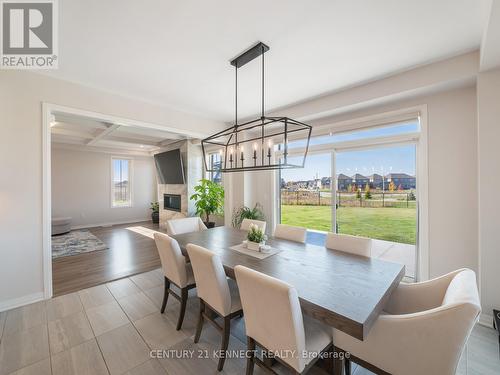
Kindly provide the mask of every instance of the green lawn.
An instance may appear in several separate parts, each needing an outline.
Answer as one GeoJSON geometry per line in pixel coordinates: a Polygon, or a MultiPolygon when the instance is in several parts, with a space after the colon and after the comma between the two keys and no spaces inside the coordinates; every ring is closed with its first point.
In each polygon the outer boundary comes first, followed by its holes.
{"type": "MultiPolygon", "coordinates": [[[[371,208],[349,207],[340,207],[337,211],[337,218],[339,229],[339,233],[357,235],[378,239],[410,244],[415,244],[416,232],[416,210],[413,208],[371,208]]],[[[331,231],[331,206],[312,206],[282,205],[281,209],[282,215],[281,220],[283,224],[295,225],[323,231],[331,231]]]]}

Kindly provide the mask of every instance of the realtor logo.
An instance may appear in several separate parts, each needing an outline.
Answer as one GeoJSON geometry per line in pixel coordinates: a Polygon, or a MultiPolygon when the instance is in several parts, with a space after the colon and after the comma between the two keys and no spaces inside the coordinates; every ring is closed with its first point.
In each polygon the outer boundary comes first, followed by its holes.
{"type": "Polygon", "coordinates": [[[57,52],[57,0],[31,0],[27,1],[17,0],[0,0],[1,38],[0,68],[5,69],[56,69],[58,60],[57,52]]]}

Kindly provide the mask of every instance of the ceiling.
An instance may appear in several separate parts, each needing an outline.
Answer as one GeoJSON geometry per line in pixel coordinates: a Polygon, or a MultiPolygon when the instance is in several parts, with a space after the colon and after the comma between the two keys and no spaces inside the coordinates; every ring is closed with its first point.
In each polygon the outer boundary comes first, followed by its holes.
{"type": "Polygon", "coordinates": [[[154,129],[142,128],[119,124],[106,123],[89,118],[73,115],[56,113],[50,125],[51,129],[52,142],[56,144],[66,144],[82,146],[91,149],[108,149],[120,151],[136,151],[144,153],[149,153],[156,151],[169,144],[185,138],[176,134],[154,129]]]}
{"type": "MultiPolygon", "coordinates": [[[[272,47],[266,55],[266,104],[269,109],[275,109],[417,66],[479,48],[486,19],[488,0],[367,0],[351,1],[329,0],[255,0],[251,1],[231,0],[204,1],[153,0],[146,2],[127,0],[67,0],[60,2],[59,69],[46,74],[221,121],[231,121],[234,116],[234,69],[228,61],[259,40],[272,47]]],[[[258,113],[260,104],[260,64],[254,61],[239,70],[239,85],[240,113],[242,117],[258,113]]]]}

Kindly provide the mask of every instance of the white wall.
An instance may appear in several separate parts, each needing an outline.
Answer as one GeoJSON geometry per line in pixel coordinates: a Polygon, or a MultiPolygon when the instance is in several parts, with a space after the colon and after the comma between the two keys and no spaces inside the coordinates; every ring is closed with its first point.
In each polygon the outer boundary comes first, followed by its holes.
{"type": "Polygon", "coordinates": [[[499,274],[500,260],[500,243],[499,239],[500,221],[500,201],[499,197],[500,181],[500,150],[499,146],[500,134],[500,69],[479,74],[477,87],[478,91],[478,142],[479,170],[478,176],[479,182],[479,234],[482,304],[484,314],[491,316],[493,308],[500,309],[500,278],[499,274]]]}
{"type": "Polygon", "coordinates": [[[24,303],[43,298],[42,227],[42,102],[47,102],[175,128],[182,130],[208,134],[224,127],[221,124],[191,115],[75,84],[54,79],[47,76],[23,71],[0,71],[0,160],[2,160],[0,178],[0,311],[24,303]]]}
{"type": "Polygon", "coordinates": [[[150,202],[156,201],[156,178],[153,157],[146,157],[121,155],[117,153],[113,155],[105,153],[63,149],[52,146],[52,217],[72,217],[72,227],[87,227],[113,223],[130,222],[151,219],[150,202]],[[132,207],[111,208],[111,156],[123,157],[133,160],[132,165],[132,207]]]}

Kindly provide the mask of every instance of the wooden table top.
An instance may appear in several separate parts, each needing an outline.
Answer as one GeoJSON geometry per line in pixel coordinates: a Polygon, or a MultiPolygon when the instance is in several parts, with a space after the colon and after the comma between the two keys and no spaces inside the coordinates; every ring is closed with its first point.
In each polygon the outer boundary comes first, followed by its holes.
{"type": "Polygon", "coordinates": [[[364,339],[392,293],[402,279],[405,273],[404,265],[366,257],[358,256],[309,244],[304,244],[280,239],[270,238],[267,244],[284,251],[261,260],[235,251],[229,248],[240,243],[246,238],[247,232],[229,227],[219,227],[208,230],[172,236],[178,241],[182,251],[186,255],[186,245],[190,243],[197,244],[217,253],[220,257],[228,276],[234,278],[234,266],[242,265],[287,282],[297,289],[303,312],[360,340],[364,339]]]}

